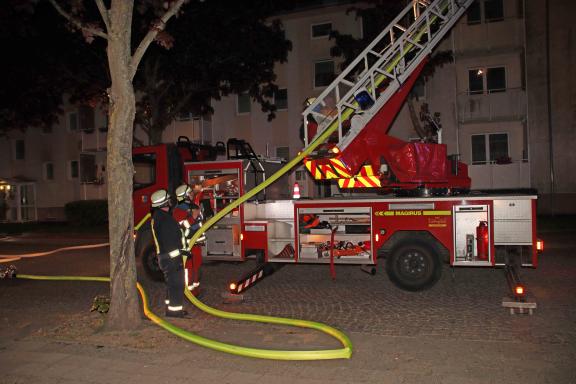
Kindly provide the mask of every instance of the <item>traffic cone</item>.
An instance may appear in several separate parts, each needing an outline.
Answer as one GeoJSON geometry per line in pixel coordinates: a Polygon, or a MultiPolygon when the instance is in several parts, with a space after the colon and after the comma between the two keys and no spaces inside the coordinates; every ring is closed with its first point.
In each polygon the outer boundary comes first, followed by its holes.
{"type": "Polygon", "coordinates": [[[300,199],[301,195],[300,194],[299,184],[296,182],[295,184],[294,182],[293,193],[293,199],[300,199]]]}

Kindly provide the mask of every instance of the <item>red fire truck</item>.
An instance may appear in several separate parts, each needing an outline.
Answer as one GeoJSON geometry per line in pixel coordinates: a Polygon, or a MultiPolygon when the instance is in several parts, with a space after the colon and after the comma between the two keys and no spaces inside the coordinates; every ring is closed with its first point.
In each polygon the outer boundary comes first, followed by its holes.
{"type": "MultiPolygon", "coordinates": [[[[483,267],[508,266],[513,285],[518,283],[515,266],[537,266],[538,243],[536,233],[536,193],[527,191],[511,191],[507,193],[471,192],[466,165],[446,155],[446,145],[436,142],[404,142],[387,135],[390,126],[432,50],[460,17],[472,1],[435,0],[413,2],[315,99],[303,113],[305,146],[312,149],[303,162],[314,180],[334,180],[341,189],[364,193],[364,197],[329,199],[286,199],[287,183],[274,184],[263,194],[231,211],[207,232],[203,252],[204,259],[240,261],[255,255],[262,265],[230,287],[234,293],[242,292],[272,270],[269,265],[292,263],[357,264],[369,269],[382,259],[389,277],[400,288],[415,291],[430,288],[439,280],[444,262],[452,266],[483,267]],[[398,197],[398,192],[409,190],[411,196],[398,197]]],[[[204,193],[201,203],[206,219],[263,182],[268,170],[245,142],[237,140],[235,157],[228,148],[227,160],[193,158],[183,154],[183,146],[138,147],[134,152],[136,176],[143,179],[135,184],[135,202],[136,222],[149,210],[149,194],[159,188],[172,189],[181,182],[201,186],[204,193]]],[[[144,225],[137,243],[137,253],[149,273],[156,274],[150,240],[144,225]]]]}

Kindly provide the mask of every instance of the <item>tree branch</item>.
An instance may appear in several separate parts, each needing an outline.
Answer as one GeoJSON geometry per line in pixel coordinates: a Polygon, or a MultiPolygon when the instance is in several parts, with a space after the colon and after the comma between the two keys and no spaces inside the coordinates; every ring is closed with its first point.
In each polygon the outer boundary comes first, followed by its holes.
{"type": "Polygon", "coordinates": [[[53,6],[56,10],[59,13],[70,22],[79,29],[86,31],[96,36],[106,39],[108,39],[108,35],[105,33],[97,29],[85,26],[84,24],[65,11],[57,2],[56,0],[48,0],[53,6]]]}
{"type": "Polygon", "coordinates": [[[132,57],[130,65],[131,69],[131,74],[130,79],[133,79],[139,64],[145,52],[157,35],[160,29],[163,29],[169,19],[177,13],[183,4],[187,0],[176,0],[164,15],[160,19],[160,27],[158,28],[151,28],[146,35],[142,40],[136,50],[132,57]]]}
{"type": "Polygon", "coordinates": [[[95,0],[96,3],[99,11],[104,22],[107,31],[111,30],[110,29],[110,19],[108,11],[103,1],[104,0],[95,0]]]}

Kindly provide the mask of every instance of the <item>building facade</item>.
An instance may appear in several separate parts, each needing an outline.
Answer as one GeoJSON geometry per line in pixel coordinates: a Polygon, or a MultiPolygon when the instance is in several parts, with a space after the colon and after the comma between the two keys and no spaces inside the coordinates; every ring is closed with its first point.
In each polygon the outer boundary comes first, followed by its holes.
{"type": "MultiPolygon", "coordinates": [[[[473,189],[536,188],[540,194],[539,209],[545,213],[576,213],[576,180],[569,171],[576,166],[576,153],[571,147],[576,141],[576,79],[569,74],[576,59],[576,29],[568,19],[576,10],[576,4],[569,0],[477,0],[434,52],[452,51],[453,60],[441,66],[413,92],[412,104],[417,108],[425,102],[431,112],[440,114],[442,142],[448,145],[448,153],[460,155],[461,160],[468,164],[473,189]]],[[[335,42],[328,37],[331,30],[361,38],[364,24],[347,5],[337,4],[292,11],[278,15],[293,46],[286,63],[276,65],[278,92],[273,98],[278,109],[275,120],[269,121],[258,105],[245,95],[230,95],[212,103],[214,114],[208,117],[182,116],[164,131],[164,142],[175,142],[181,135],[198,142],[214,144],[234,137],[249,141],[257,153],[269,157],[292,158],[303,148],[300,137],[301,115],[305,98],[317,96],[338,72],[341,59],[331,57],[330,50],[335,42]]],[[[63,218],[63,206],[67,201],[106,198],[106,118],[100,111],[65,105],[65,113],[59,124],[43,131],[12,132],[0,141],[0,196],[3,203],[0,220],[46,220],[63,218]]],[[[299,182],[302,195],[311,197],[339,193],[336,186],[315,185],[301,168],[290,177],[299,182]]],[[[407,140],[418,138],[408,108],[404,106],[390,131],[391,135],[407,140]]],[[[135,136],[144,139],[140,131],[135,136]]]]}

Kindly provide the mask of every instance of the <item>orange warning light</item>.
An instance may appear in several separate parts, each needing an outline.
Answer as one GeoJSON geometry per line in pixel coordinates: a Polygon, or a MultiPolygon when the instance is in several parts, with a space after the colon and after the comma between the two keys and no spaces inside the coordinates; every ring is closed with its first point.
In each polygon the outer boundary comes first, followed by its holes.
{"type": "Polygon", "coordinates": [[[230,283],[229,287],[230,291],[235,291],[237,287],[235,283],[230,283]]]}
{"type": "Polygon", "coordinates": [[[537,240],[536,245],[536,246],[537,251],[541,251],[540,252],[544,250],[544,241],[542,240],[537,240]]]}
{"type": "Polygon", "coordinates": [[[519,285],[515,287],[515,293],[517,296],[521,296],[524,295],[525,291],[524,292],[524,287],[520,285],[519,285]]]}

